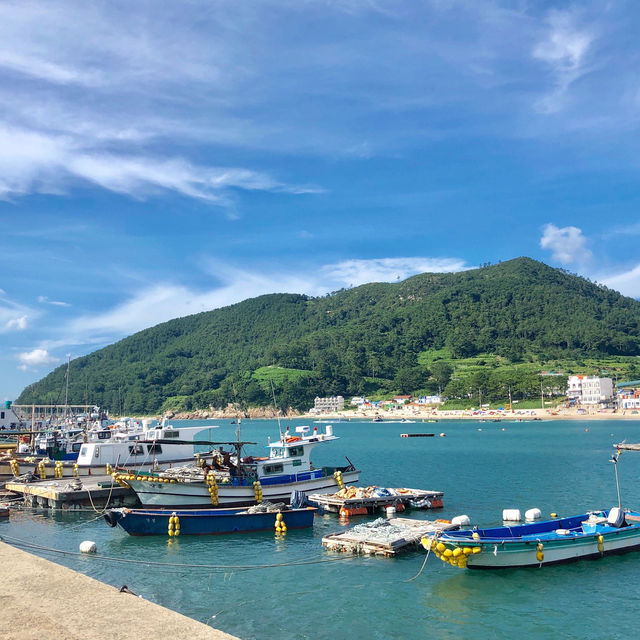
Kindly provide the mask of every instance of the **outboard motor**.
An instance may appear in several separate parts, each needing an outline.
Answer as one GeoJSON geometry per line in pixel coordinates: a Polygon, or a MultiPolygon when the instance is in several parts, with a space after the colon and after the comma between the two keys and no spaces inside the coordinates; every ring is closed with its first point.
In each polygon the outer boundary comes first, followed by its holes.
{"type": "Polygon", "coordinates": [[[624,511],[619,507],[614,507],[610,509],[607,521],[609,525],[614,527],[619,528],[625,525],[625,518],[624,511]]]}

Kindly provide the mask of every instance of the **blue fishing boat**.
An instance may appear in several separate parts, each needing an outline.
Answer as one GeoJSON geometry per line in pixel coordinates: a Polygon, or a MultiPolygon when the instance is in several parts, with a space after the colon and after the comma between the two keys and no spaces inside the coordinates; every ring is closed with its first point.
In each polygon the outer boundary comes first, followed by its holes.
{"type": "Polygon", "coordinates": [[[118,525],[131,535],[137,536],[152,535],[211,535],[272,530],[298,529],[312,527],[316,508],[308,507],[295,509],[283,508],[277,511],[255,511],[237,508],[219,509],[193,509],[172,511],[168,510],[119,508],[107,510],[103,517],[112,528],[118,525]]]}
{"type": "Polygon", "coordinates": [[[594,511],[569,517],[534,523],[484,529],[450,530],[421,539],[423,546],[443,561],[461,568],[482,568],[535,567],[640,550],[640,512],[623,509],[617,470],[617,464],[621,449],[619,444],[618,453],[611,458],[615,469],[618,505],[608,510],[594,511]]]}
{"type": "Polygon", "coordinates": [[[448,531],[436,536],[422,539],[422,545],[443,561],[461,568],[537,567],[589,558],[596,558],[640,549],[640,512],[624,511],[617,506],[609,510],[591,512],[564,518],[528,524],[482,529],[448,531]]]}

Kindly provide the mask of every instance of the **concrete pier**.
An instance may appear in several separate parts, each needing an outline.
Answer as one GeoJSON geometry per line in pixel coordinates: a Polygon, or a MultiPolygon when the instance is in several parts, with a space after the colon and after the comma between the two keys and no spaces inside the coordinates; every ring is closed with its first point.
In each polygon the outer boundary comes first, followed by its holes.
{"type": "Polygon", "coordinates": [[[30,483],[22,483],[14,481],[7,482],[5,487],[8,491],[23,495],[27,505],[55,509],[64,509],[76,507],[103,507],[107,505],[112,507],[121,506],[138,506],[139,502],[135,494],[130,488],[117,485],[109,475],[54,480],[43,480],[30,483]],[[72,485],[77,484],[77,488],[72,485]]]}
{"type": "Polygon", "coordinates": [[[92,640],[138,640],[142,638],[188,638],[192,640],[239,640],[232,636],[170,610],[100,582],[67,568],[0,542],[0,565],[4,579],[0,603],[0,640],[92,640]]]}

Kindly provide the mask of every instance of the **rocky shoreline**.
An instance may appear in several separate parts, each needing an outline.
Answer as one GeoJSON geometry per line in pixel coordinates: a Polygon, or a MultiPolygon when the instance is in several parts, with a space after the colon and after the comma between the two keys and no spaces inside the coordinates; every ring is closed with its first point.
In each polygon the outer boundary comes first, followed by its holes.
{"type": "Polygon", "coordinates": [[[257,407],[239,411],[235,408],[228,407],[225,409],[205,409],[183,412],[168,411],[162,416],[168,419],[185,420],[192,419],[196,420],[219,419],[262,419],[293,418],[302,417],[308,414],[301,413],[291,408],[286,411],[281,411],[277,410],[272,407],[257,407]]]}

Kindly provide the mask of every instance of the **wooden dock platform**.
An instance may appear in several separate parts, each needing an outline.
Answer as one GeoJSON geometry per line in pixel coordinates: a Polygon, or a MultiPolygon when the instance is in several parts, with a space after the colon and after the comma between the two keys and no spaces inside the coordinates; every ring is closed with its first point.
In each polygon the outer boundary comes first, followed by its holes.
{"type": "Polygon", "coordinates": [[[76,478],[66,478],[55,480],[44,480],[27,483],[12,481],[6,482],[5,489],[13,493],[22,495],[27,505],[56,509],[70,509],[91,506],[100,507],[111,506],[137,506],[139,502],[134,492],[129,487],[122,487],[114,482],[110,475],[88,476],[76,478]]]}
{"type": "Polygon", "coordinates": [[[357,554],[391,557],[420,547],[421,538],[447,530],[456,529],[457,525],[446,522],[400,518],[394,518],[386,520],[381,518],[373,522],[358,525],[346,532],[331,534],[322,538],[322,545],[329,550],[357,554]]]}
{"type": "Polygon", "coordinates": [[[311,494],[306,499],[312,506],[316,506],[328,512],[339,513],[343,510],[366,509],[368,513],[372,513],[376,510],[391,507],[398,507],[402,504],[402,510],[413,507],[418,508],[443,508],[442,500],[444,493],[436,490],[404,489],[394,489],[395,494],[382,496],[356,494],[350,497],[338,494],[311,494]]]}

